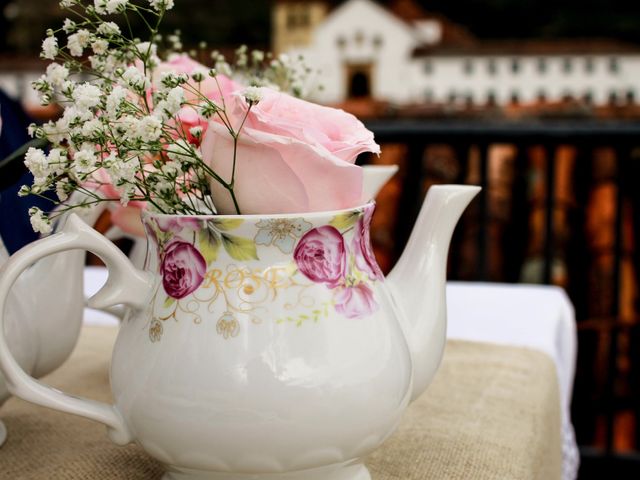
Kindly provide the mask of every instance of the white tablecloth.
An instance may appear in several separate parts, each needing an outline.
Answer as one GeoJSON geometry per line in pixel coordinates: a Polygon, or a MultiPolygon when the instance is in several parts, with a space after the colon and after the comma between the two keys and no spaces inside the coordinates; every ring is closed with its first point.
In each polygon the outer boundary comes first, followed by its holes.
{"type": "MultiPolygon", "coordinates": [[[[570,418],[570,407],[577,348],[575,316],[573,306],[562,288],[543,286],[449,282],[447,289],[448,323],[447,336],[451,338],[533,348],[544,352],[554,359],[557,368],[563,412],[563,480],[576,479],[579,460],[578,451],[570,418]]],[[[85,291],[88,296],[95,293],[106,280],[106,269],[99,267],[88,267],[85,271],[85,291]]],[[[116,317],[103,312],[87,309],[84,323],[96,325],[117,325],[116,317]]]]}

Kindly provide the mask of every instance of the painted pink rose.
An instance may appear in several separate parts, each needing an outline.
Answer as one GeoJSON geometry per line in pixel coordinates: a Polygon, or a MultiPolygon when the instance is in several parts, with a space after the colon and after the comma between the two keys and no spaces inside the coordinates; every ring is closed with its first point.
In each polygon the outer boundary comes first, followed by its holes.
{"type": "Polygon", "coordinates": [[[313,282],[324,283],[330,288],[334,288],[343,282],[346,268],[346,254],[343,236],[337,229],[331,226],[322,226],[308,231],[299,241],[294,251],[294,259],[300,271],[313,282]]]}
{"type": "Polygon", "coordinates": [[[160,269],[165,292],[171,297],[177,299],[183,298],[195,291],[202,284],[206,270],[206,261],[198,250],[192,244],[179,240],[175,240],[166,246],[160,269]]]}
{"type": "MultiPolygon", "coordinates": [[[[261,88],[262,100],[251,109],[237,142],[235,181],[235,194],[243,214],[260,214],[322,211],[352,208],[361,203],[363,188],[363,169],[354,164],[357,154],[367,151],[379,152],[379,147],[373,140],[373,135],[354,117],[341,110],[315,105],[266,88],[261,88]]],[[[203,160],[226,181],[231,181],[233,162],[234,142],[227,129],[217,121],[211,121],[202,143],[203,160]]],[[[230,194],[216,181],[211,181],[211,187],[219,213],[236,213],[230,194]]],[[[236,94],[226,101],[233,125],[239,124],[248,107],[241,95],[236,94]]]]}
{"type": "Polygon", "coordinates": [[[158,228],[164,232],[180,233],[184,229],[189,229],[198,232],[201,228],[201,222],[198,218],[190,217],[166,216],[168,217],[156,217],[156,223],[158,228]]]}
{"type": "Polygon", "coordinates": [[[377,311],[378,305],[374,298],[373,292],[366,284],[361,284],[351,287],[344,287],[337,290],[334,296],[335,306],[335,310],[348,318],[360,318],[364,316],[368,316],[377,311]]]}
{"type": "Polygon", "coordinates": [[[370,235],[370,227],[374,209],[373,207],[367,207],[362,216],[358,221],[355,227],[355,231],[352,242],[352,250],[354,254],[357,268],[368,275],[371,280],[379,280],[383,278],[383,274],[378,265],[373,251],[371,246],[370,235]]]}

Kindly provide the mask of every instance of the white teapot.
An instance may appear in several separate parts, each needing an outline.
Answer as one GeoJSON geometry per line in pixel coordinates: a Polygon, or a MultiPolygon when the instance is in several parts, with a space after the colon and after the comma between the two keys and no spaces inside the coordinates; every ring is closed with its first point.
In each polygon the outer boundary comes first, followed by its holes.
{"type": "MultiPolygon", "coordinates": [[[[23,369],[0,334],[0,367],[13,394],[31,402],[103,422],[113,442],[124,444],[134,441],[167,467],[166,480],[256,480],[370,480],[363,458],[380,445],[394,430],[408,404],[425,390],[439,366],[445,343],[446,318],[445,295],[446,259],[452,232],[462,212],[480,189],[472,186],[435,186],[430,189],[404,253],[387,280],[382,276],[371,250],[368,233],[374,203],[343,211],[273,215],[209,216],[143,215],[149,247],[145,270],[137,270],[113,244],[72,215],[62,232],[25,247],[6,263],[0,279],[0,312],[4,312],[9,290],[22,271],[38,259],[72,249],[88,249],[101,257],[110,269],[106,285],[89,302],[99,309],[122,303],[129,307],[112,353],[111,380],[114,405],[73,397],[37,382],[23,369]]],[[[7,320],[1,315],[0,333],[7,320]]]]}

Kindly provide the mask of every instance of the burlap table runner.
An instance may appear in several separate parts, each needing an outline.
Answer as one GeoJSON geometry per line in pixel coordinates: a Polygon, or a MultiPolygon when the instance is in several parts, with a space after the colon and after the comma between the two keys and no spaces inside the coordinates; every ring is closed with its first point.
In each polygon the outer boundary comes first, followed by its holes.
{"type": "MultiPolygon", "coordinates": [[[[440,372],[427,392],[408,409],[398,430],[367,462],[374,480],[460,479],[464,480],[559,479],[561,470],[560,404],[555,369],[552,360],[545,355],[532,350],[450,340],[440,372]]],[[[73,416],[34,406],[18,399],[10,399],[0,411],[9,432],[7,443],[0,449],[0,478],[14,480],[134,480],[159,479],[163,469],[136,446],[118,447],[110,443],[102,425],[73,416]]],[[[116,331],[110,328],[86,327],[72,358],[61,368],[46,378],[47,382],[65,391],[109,402],[108,363],[116,331]]]]}

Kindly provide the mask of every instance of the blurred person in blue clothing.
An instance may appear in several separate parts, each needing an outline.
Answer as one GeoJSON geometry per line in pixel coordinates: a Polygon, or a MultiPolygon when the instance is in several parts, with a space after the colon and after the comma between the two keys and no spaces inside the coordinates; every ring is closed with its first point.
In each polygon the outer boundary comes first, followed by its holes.
{"type": "MultiPolygon", "coordinates": [[[[18,197],[17,192],[23,184],[32,184],[33,178],[24,165],[23,158],[17,158],[12,163],[12,168],[0,167],[0,236],[9,253],[13,253],[25,245],[37,239],[39,234],[34,233],[29,220],[28,211],[31,206],[38,206],[44,211],[50,211],[53,204],[45,199],[33,196],[18,197]]],[[[0,89],[0,115],[2,119],[0,134],[0,161],[7,157],[30,140],[26,129],[32,121],[19,102],[12,99],[0,89]]]]}

